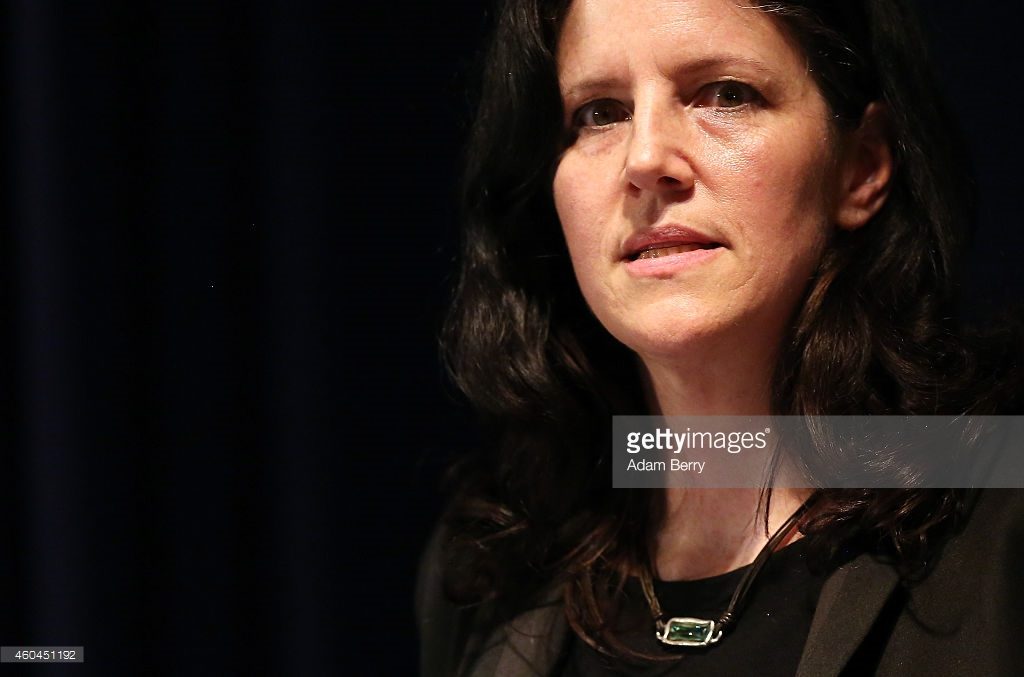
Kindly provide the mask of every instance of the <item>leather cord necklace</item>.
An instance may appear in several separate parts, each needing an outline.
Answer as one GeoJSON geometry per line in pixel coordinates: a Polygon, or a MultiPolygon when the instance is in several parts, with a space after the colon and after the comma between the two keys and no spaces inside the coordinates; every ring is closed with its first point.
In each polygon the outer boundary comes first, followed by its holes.
{"type": "Polygon", "coordinates": [[[654,591],[650,567],[645,567],[640,578],[642,588],[655,622],[655,636],[662,643],[671,646],[701,647],[717,643],[729,627],[735,624],[743,602],[755,579],[779,544],[785,539],[808,509],[810,502],[806,502],[793,513],[771,537],[758,554],[752,564],[744,574],[733,594],[729,605],[717,620],[703,619],[688,617],[671,617],[666,619],[654,591]]]}

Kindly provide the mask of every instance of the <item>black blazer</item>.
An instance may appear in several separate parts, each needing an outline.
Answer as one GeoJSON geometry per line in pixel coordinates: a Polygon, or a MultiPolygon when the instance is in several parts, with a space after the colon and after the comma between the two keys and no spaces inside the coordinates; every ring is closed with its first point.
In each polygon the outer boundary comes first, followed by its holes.
{"type": "MultiPolygon", "coordinates": [[[[825,580],[797,673],[798,677],[875,674],[880,675],[1024,675],[1024,490],[984,490],[964,528],[946,544],[926,579],[906,586],[891,567],[864,554],[839,568],[825,580]]],[[[436,533],[421,563],[416,600],[423,677],[466,675],[473,677],[549,675],[557,667],[570,632],[561,607],[559,590],[552,590],[534,608],[487,634],[479,631],[477,618],[486,611],[485,607],[458,608],[443,597],[440,581],[444,537],[436,533]]]]}

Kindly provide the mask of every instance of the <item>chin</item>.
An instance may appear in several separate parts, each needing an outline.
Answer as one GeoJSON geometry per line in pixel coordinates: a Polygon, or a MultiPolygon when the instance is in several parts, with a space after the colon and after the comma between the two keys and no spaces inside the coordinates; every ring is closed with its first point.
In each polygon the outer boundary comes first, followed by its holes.
{"type": "Polygon", "coordinates": [[[723,324],[707,312],[682,311],[676,308],[658,312],[654,309],[636,314],[628,318],[618,317],[598,318],[613,337],[639,355],[665,359],[689,360],[696,356],[708,355],[715,346],[722,343],[730,323],[723,324]]]}

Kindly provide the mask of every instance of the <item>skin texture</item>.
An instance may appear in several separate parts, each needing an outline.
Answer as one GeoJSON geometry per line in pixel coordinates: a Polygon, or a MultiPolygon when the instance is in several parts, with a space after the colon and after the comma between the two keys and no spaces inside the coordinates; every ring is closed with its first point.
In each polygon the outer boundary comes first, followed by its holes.
{"type": "MultiPolygon", "coordinates": [[[[610,333],[638,355],[653,414],[768,414],[770,378],[782,338],[834,228],[860,228],[882,206],[892,161],[883,131],[885,117],[878,106],[869,107],[862,128],[842,139],[830,123],[830,113],[799,48],[769,15],[729,0],[579,0],[571,6],[558,44],[557,61],[566,125],[576,136],[561,157],[553,182],[554,198],[579,286],[593,313],[610,333]],[[669,226],[688,228],[723,246],[641,277],[629,263],[627,240],[669,226]]],[[[755,521],[757,491],[669,492],[667,519],[656,548],[659,574],[664,578],[693,578],[720,573],[750,562],[767,539],[755,521]],[[695,514],[714,515],[714,520],[693,520],[695,514]]],[[[768,523],[773,530],[800,503],[807,492],[791,491],[777,493],[768,523]]]]}

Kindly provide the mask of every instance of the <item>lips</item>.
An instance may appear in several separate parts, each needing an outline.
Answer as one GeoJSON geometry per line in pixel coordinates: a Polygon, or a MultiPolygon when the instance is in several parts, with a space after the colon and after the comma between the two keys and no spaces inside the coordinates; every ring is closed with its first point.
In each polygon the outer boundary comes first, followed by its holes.
{"type": "Polygon", "coordinates": [[[630,260],[653,259],[673,254],[690,252],[700,249],[712,249],[721,246],[715,243],[700,245],[693,243],[678,245],[658,246],[643,250],[630,260]]]}
{"type": "Polygon", "coordinates": [[[633,235],[624,242],[622,249],[624,259],[628,261],[647,259],[654,259],[675,254],[685,253],[703,249],[713,249],[725,246],[723,243],[706,234],[681,226],[672,224],[659,227],[633,235]]]}

